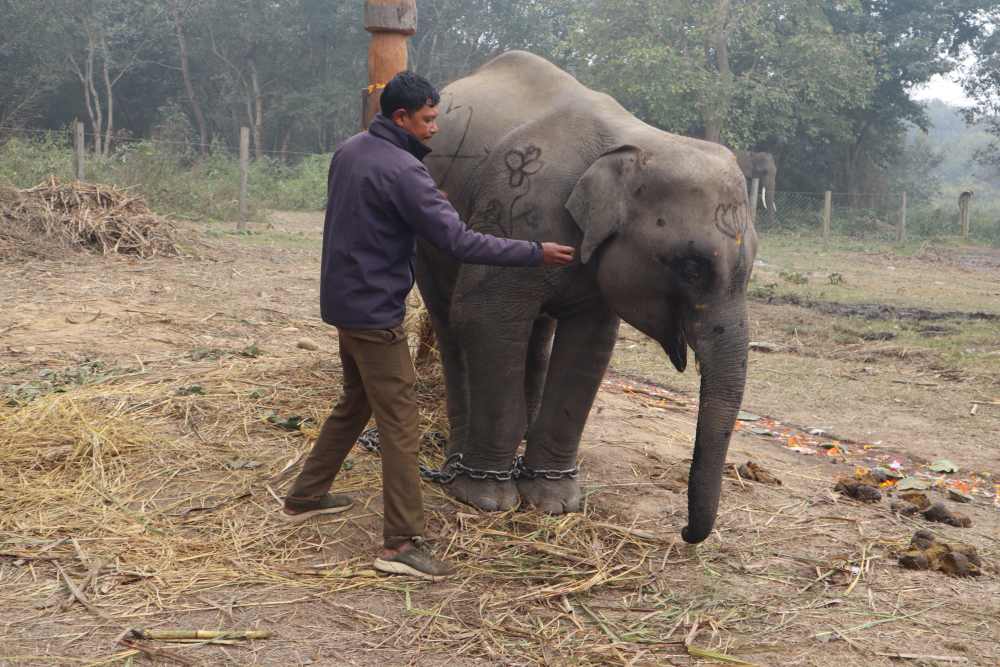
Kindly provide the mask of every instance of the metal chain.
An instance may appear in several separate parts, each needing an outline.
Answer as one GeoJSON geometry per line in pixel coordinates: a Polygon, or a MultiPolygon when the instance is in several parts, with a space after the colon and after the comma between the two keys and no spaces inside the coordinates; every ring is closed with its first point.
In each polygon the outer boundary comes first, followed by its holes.
{"type": "Polygon", "coordinates": [[[527,466],[524,462],[524,456],[517,456],[514,463],[515,477],[519,479],[534,480],[534,479],[543,478],[547,480],[554,481],[565,479],[576,479],[579,472],[579,468],[575,467],[563,470],[547,469],[534,469],[527,466]]]}
{"type": "MultiPolygon", "coordinates": [[[[420,464],[420,478],[440,484],[450,484],[457,476],[465,476],[475,480],[510,481],[520,479],[532,480],[542,478],[552,481],[564,479],[576,479],[579,472],[578,466],[565,470],[543,469],[533,469],[524,464],[524,456],[516,456],[510,469],[502,470],[479,469],[466,466],[463,462],[463,453],[457,453],[448,457],[438,470],[420,464]]],[[[379,432],[377,428],[371,428],[364,431],[358,439],[357,444],[367,451],[376,454],[381,453],[379,432]]],[[[442,448],[447,440],[440,432],[429,432],[425,437],[433,444],[442,448]]]]}
{"type": "Polygon", "coordinates": [[[365,430],[357,440],[356,443],[365,450],[372,453],[380,454],[380,435],[377,428],[370,428],[365,430]]]}
{"type": "Polygon", "coordinates": [[[467,466],[462,463],[463,453],[456,453],[449,457],[438,471],[424,466],[420,466],[421,478],[441,484],[451,483],[457,476],[465,476],[475,480],[511,481],[516,478],[516,471],[513,466],[506,470],[500,470],[478,469],[467,466]]]}
{"type": "MultiPolygon", "coordinates": [[[[379,454],[381,450],[380,445],[380,434],[377,427],[373,427],[365,430],[355,443],[368,452],[379,454]]],[[[438,431],[430,431],[424,434],[423,439],[433,445],[439,448],[443,448],[447,443],[447,439],[444,434],[438,431]]]]}

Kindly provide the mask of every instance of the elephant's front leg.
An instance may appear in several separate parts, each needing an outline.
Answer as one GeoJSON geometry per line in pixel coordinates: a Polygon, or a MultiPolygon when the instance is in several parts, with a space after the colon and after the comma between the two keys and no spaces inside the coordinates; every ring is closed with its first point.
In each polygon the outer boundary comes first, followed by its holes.
{"type": "MultiPolygon", "coordinates": [[[[525,396],[525,363],[534,318],[515,321],[497,321],[495,312],[466,320],[457,326],[460,344],[466,360],[469,411],[462,463],[469,468],[479,471],[510,472],[516,450],[524,435],[527,422],[525,396]]],[[[486,511],[501,511],[513,508],[519,500],[514,480],[478,479],[465,473],[456,477],[445,489],[454,498],[486,511]]]]}
{"type": "Polygon", "coordinates": [[[560,317],[553,345],[540,413],[529,431],[524,463],[525,470],[517,485],[522,499],[531,506],[550,514],[579,511],[582,502],[578,480],[568,476],[552,479],[554,471],[567,471],[575,468],[580,439],[588,416],[611,357],[617,336],[619,320],[602,302],[577,310],[568,316],[560,317]],[[532,474],[547,470],[549,474],[532,474]]]}

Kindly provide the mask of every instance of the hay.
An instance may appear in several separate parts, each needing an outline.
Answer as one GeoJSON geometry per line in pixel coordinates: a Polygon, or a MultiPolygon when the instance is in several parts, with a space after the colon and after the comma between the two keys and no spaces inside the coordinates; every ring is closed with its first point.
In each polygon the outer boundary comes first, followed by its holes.
{"type": "Polygon", "coordinates": [[[52,177],[49,181],[27,190],[0,189],[0,257],[22,254],[45,256],[52,253],[56,247],[83,248],[107,254],[134,255],[145,259],[156,256],[175,256],[179,254],[175,241],[176,231],[170,222],[152,213],[142,198],[112,186],[78,182],[63,183],[52,177]]]}
{"type": "MultiPolygon", "coordinates": [[[[41,575],[8,593],[35,601],[46,615],[73,612],[92,615],[113,626],[136,627],[166,615],[205,607],[201,596],[245,586],[287,597],[292,589],[308,596],[364,589],[398,590],[413,584],[372,571],[368,554],[354,553],[333,563],[318,561],[314,543],[302,533],[319,529],[337,536],[359,528],[377,535],[381,518],[367,507],[380,496],[381,465],[376,455],[355,449],[336,489],[356,495],[360,507],[346,516],[304,528],[277,522],[278,499],[288,488],[329,406],[331,388],[339,385],[339,369],[318,363],[305,367],[291,360],[205,359],[152,374],[116,375],[96,384],[40,396],[26,404],[0,407],[0,557],[29,565],[41,575]],[[280,430],[266,420],[271,411],[308,417],[302,432],[280,430]],[[178,381],[203,387],[204,394],[179,395],[178,381]],[[228,465],[236,458],[250,466],[228,465]]],[[[590,508],[585,513],[553,518],[535,513],[475,514],[445,496],[438,486],[424,485],[430,534],[436,537],[438,551],[462,566],[464,603],[474,605],[474,629],[441,609],[413,626],[393,631],[454,646],[474,642],[463,650],[470,656],[522,659],[537,650],[536,640],[562,644],[560,650],[582,656],[586,665],[621,652],[609,646],[603,630],[591,624],[567,637],[560,622],[540,631],[524,621],[530,617],[561,618],[574,596],[615,587],[633,591],[650,577],[652,553],[664,547],[654,535],[622,525],[590,508]]],[[[422,430],[426,432],[446,429],[440,367],[424,369],[418,387],[422,430]]],[[[421,458],[424,464],[439,465],[442,457],[436,445],[427,444],[421,458]]],[[[0,607],[14,602],[0,592],[0,607]]],[[[392,625],[383,619],[373,625],[384,629],[392,625]]]]}

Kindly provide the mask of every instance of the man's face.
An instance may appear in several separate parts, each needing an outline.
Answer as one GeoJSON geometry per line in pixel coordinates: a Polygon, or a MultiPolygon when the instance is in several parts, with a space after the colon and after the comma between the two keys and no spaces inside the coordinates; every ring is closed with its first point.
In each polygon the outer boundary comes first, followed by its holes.
{"type": "Polygon", "coordinates": [[[392,117],[395,124],[423,142],[429,141],[438,131],[438,127],[436,121],[438,114],[436,107],[430,105],[428,99],[428,104],[413,113],[400,109],[395,112],[392,117]]]}

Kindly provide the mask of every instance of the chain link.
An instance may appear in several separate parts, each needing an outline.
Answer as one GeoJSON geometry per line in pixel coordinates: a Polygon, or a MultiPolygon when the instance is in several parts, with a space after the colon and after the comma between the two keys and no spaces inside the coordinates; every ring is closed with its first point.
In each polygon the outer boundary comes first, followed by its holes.
{"type": "Polygon", "coordinates": [[[527,466],[524,462],[524,456],[517,456],[514,463],[515,477],[519,479],[534,480],[534,479],[543,478],[550,481],[555,481],[565,479],[576,479],[579,473],[579,468],[575,467],[563,470],[547,469],[534,469],[527,466]]]}
{"type": "MultiPolygon", "coordinates": [[[[545,469],[533,469],[524,464],[524,456],[517,456],[509,469],[503,470],[480,469],[469,467],[463,463],[463,453],[457,453],[448,457],[438,470],[424,465],[420,465],[420,475],[422,479],[444,485],[452,482],[456,477],[463,476],[476,480],[510,481],[520,479],[532,480],[541,478],[551,481],[566,479],[576,479],[579,472],[578,467],[563,470],[545,469]]],[[[367,451],[376,454],[381,453],[379,432],[377,428],[371,428],[364,431],[358,439],[357,444],[367,451]]],[[[439,432],[430,432],[424,436],[433,444],[443,448],[446,441],[444,435],[439,432]]]]}
{"type": "MultiPolygon", "coordinates": [[[[377,427],[373,427],[365,430],[359,437],[355,443],[363,449],[371,453],[379,454],[381,450],[380,443],[380,434],[377,427]]],[[[444,434],[438,431],[430,431],[425,433],[422,439],[438,448],[443,448],[447,443],[447,439],[444,434]]]]}
{"type": "Polygon", "coordinates": [[[380,445],[380,435],[377,428],[370,428],[365,430],[357,440],[356,444],[360,446],[365,450],[369,452],[378,454],[381,452],[380,445]]]}

